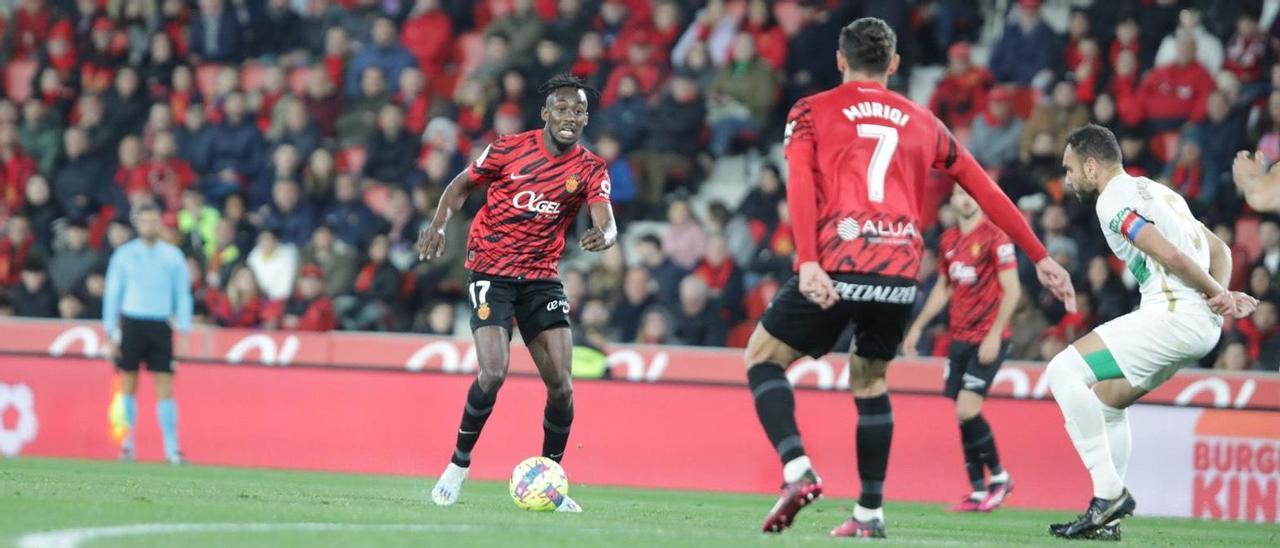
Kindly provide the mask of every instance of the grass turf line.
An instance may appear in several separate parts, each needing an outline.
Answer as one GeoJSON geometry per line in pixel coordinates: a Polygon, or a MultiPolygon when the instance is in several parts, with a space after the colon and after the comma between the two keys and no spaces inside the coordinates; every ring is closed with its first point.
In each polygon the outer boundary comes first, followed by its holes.
{"type": "MultiPolygon", "coordinates": [[[[826,533],[850,514],[853,500],[824,499],[802,513],[795,527],[779,537],[756,532],[773,500],[770,496],[573,486],[570,493],[586,508],[583,514],[543,514],[520,511],[510,502],[504,483],[468,482],[458,505],[440,509],[429,502],[430,481],[424,478],[206,467],[22,458],[0,460],[0,545],[12,546],[24,535],[51,530],[154,523],[296,523],[352,524],[364,530],[288,531],[203,531],[106,538],[88,542],[83,546],[423,546],[511,546],[515,545],[642,546],[830,546],[849,539],[829,539],[826,533]]],[[[1046,524],[1073,516],[1058,512],[1003,510],[988,515],[950,514],[937,505],[890,503],[887,508],[890,543],[911,545],[1002,546],[1063,545],[1046,535],[1046,524]]],[[[1223,546],[1276,545],[1280,540],[1280,526],[1171,519],[1137,518],[1125,521],[1125,541],[1131,544],[1171,546],[1214,544],[1223,546]]]]}

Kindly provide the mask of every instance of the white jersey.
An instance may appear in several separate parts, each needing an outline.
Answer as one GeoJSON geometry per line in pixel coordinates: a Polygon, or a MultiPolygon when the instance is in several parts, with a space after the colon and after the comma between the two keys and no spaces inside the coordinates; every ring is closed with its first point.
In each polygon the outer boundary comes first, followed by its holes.
{"type": "Polygon", "coordinates": [[[1175,311],[1180,301],[1199,308],[1207,308],[1199,291],[1133,245],[1133,240],[1142,226],[1149,224],[1177,248],[1193,260],[1197,266],[1208,272],[1210,265],[1210,251],[1203,224],[1192,215],[1183,197],[1170,188],[1143,177],[1133,177],[1123,173],[1111,179],[1097,199],[1096,210],[1106,240],[1113,253],[1125,263],[1140,285],[1141,309],[1158,308],[1175,311]]]}

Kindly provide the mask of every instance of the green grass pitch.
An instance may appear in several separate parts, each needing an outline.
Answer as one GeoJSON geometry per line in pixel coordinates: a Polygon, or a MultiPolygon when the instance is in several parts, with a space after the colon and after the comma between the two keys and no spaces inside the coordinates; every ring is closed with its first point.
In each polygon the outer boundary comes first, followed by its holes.
{"type": "MultiPolygon", "coordinates": [[[[542,514],[520,511],[510,501],[504,484],[471,481],[465,488],[459,505],[437,509],[427,499],[431,483],[425,478],[138,464],[24,458],[0,460],[0,546],[184,546],[645,546],[698,546],[833,546],[851,539],[829,539],[825,534],[851,513],[851,500],[825,499],[801,513],[796,527],[777,537],[757,533],[763,515],[773,502],[769,496],[572,486],[571,493],[586,509],[582,514],[542,514]]],[[[935,505],[892,503],[887,508],[890,543],[913,545],[998,546],[1064,545],[1046,536],[1046,523],[1069,517],[1064,513],[1004,510],[988,515],[954,515],[935,505]]],[[[1146,546],[1216,545],[1221,546],[1278,545],[1280,526],[1151,518],[1126,520],[1125,543],[1146,546]]]]}

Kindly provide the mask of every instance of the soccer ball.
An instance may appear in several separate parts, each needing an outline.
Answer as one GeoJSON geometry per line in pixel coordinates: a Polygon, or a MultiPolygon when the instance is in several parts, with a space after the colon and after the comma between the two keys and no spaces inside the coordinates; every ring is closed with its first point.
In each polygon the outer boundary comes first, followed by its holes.
{"type": "Polygon", "coordinates": [[[517,465],[513,471],[509,486],[509,492],[517,507],[530,511],[554,511],[568,494],[569,484],[563,468],[557,462],[545,457],[530,457],[517,465]]]}

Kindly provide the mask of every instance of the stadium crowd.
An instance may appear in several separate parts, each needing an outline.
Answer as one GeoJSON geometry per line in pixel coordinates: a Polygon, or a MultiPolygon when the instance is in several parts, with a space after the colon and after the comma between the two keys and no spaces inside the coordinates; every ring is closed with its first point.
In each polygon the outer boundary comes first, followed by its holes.
{"type": "MultiPolygon", "coordinates": [[[[1037,289],[1029,263],[1021,270],[1027,290],[1014,318],[1013,358],[1040,359],[1137,303],[1134,280],[1107,251],[1092,210],[1063,187],[1060,160],[1066,132],[1092,120],[1120,136],[1128,169],[1179,189],[1200,219],[1232,245],[1235,270],[1231,285],[1264,299],[1254,316],[1228,324],[1220,348],[1202,365],[1230,369],[1280,369],[1280,219],[1250,211],[1231,180],[1231,159],[1239,149],[1280,156],[1280,2],[1181,2],[1174,0],[1114,0],[1072,9],[1064,34],[1048,26],[1037,0],[1018,0],[1006,16],[975,0],[879,2],[848,0],[482,0],[18,0],[0,2],[5,86],[0,115],[0,314],[35,317],[100,318],[106,257],[132,236],[127,211],[142,200],[164,209],[168,239],[186,251],[200,319],[220,326],[307,330],[351,329],[454,333],[462,294],[466,215],[453,218],[444,260],[418,262],[413,246],[445,184],[495,137],[541,126],[536,86],[558,71],[580,74],[603,92],[587,132],[588,144],[610,163],[614,204],[625,232],[628,221],[661,220],[662,231],[631,235],[588,269],[563,272],[579,343],[600,348],[614,342],[742,345],[773,292],[790,272],[791,239],[783,173],[768,161],[781,139],[781,121],[795,99],[840,83],[832,58],[839,27],[858,16],[880,16],[898,30],[904,66],[891,85],[905,91],[914,68],[946,65],[928,106],[967,144],[1034,224],[1052,255],[1076,275],[1081,309],[1071,315],[1037,289]],[[690,207],[719,158],[746,153],[755,165],[745,199],[737,204],[703,193],[709,208],[690,207]],[[1006,22],[995,41],[978,42],[989,16],[1006,22]],[[973,43],[989,51],[989,63],[975,63],[973,43]]],[[[955,215],[942,205],[924,230],[929,248],[955,215]]],[[[935,326],[920,348],[924,354],[945,355],[945,334],[935,326]]],[[[931,208],[944,202],[950,181],[930,180],[931,208]]],[[[936,280],[936,259],[925,258],[922,297],[936,280]]]]}

